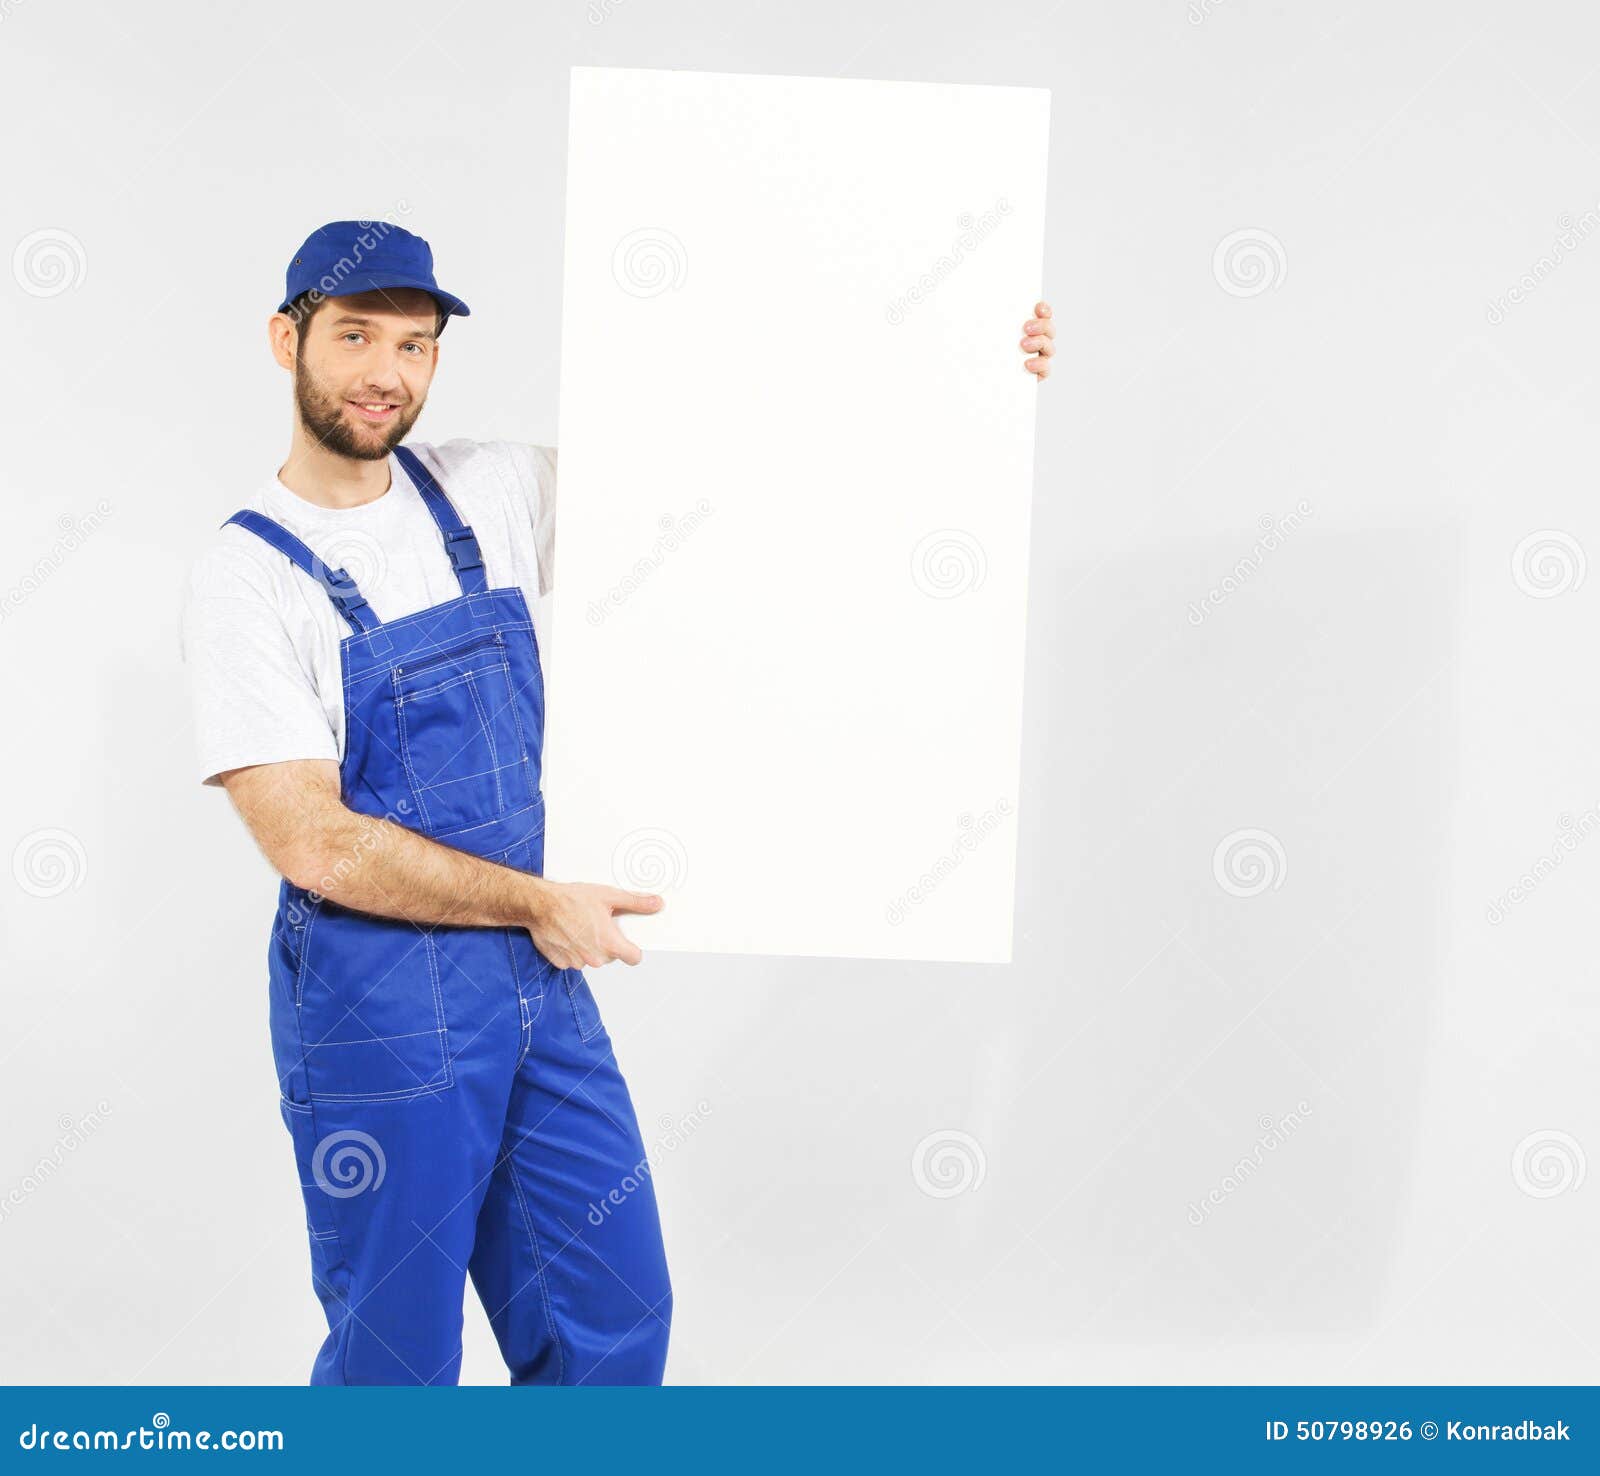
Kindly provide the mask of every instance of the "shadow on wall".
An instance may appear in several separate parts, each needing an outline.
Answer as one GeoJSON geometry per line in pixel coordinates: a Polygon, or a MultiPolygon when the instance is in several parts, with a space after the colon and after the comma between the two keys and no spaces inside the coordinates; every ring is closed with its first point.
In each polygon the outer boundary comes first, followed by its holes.
{"type": "MultiPolygon", "coordinates": [[[[1363,1337],[1379,1317],[1415,1156],[1427,1014],[1440,958],[1446,822],[1453,794],[1457,535],[1447,528],[1349,535],[1306,518],[1226,593],[1258,529],[1036,572],[1030,641],[1015,962],[1009,967],[702,957],[673,978],[675,1013],[694,1024],[672,1050],[662,1100],[707,1096],[717,1113],[664,1176],[675,1277],[700,1315],[673,1355],[724,1380],[897,1379],[1092,1377],[1070,1351],[1110,1343],[1216,1346],[1363,1337]],[[1226,597],[1191,612],[1214,586],[1226,597]]],[[[1228,1375],[1210,1364],[1169,1368],[1186,1378],[1228,1375]]]]}
{"type": "Polygon", "coordinates": [[[1030,673],[1029,708],[1046,705],[1053,738],[1023,821],[1018,961],[1031,998],[1011,997],[1008,1023],[993,1030],[973,1114],[994,1140],[979,1260],[1025,1230],[1028,1246],[990,1295],[1019,1297],[1066,1340],[1183,1335],[1223,1338],[1354,1333],[1378,1317],[1415,1155],[1429,1000],[1439,983],[1453,770],[1459,537],[1454,529],[1325,532],[1310,515],[1264,549],[1206,538],[1060,574],[1071,612],[1057,672],[1030,673]]]}

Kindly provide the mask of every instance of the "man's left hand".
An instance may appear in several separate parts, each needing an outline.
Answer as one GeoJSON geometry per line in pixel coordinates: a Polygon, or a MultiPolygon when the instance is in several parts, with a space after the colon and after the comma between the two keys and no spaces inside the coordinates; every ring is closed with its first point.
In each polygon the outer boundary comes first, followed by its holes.
{"type": "Polygon", "coordinates": [[[1055,331],[1050,304],[1041,301],[1035,305],[1034,316],[1022,325],[1024,334],[1019,346],[1024,353],[1032,355],[1025,360],[1023,367],[1042,381],[1048,377],[1055,348],[1055,331]]]}

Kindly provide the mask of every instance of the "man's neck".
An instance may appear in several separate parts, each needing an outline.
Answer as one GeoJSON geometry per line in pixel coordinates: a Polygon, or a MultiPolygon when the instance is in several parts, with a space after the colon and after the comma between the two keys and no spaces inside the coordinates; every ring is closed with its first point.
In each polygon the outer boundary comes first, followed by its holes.
{"type": "Polygon", "coordinates": [[[277,473],[279,481],[302,499],[319,506],[337,509],[351,508],[375,501],[389,490],[391,478],[388,458],[365,460],[338,455],[307,436],[303,428],[297,426],[289,455],[277,473]]]}

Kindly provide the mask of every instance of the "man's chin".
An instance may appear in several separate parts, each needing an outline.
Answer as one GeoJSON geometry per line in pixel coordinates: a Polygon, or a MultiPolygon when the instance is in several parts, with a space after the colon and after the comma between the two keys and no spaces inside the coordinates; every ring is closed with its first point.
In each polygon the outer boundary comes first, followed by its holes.
{"type": "Polygon", "coordinates": [[[341,416],[319,439],[326,448],[349,459],[375,461],[386,459],[409,432],[415,416],[408,420],[390,425],[378,426],[341,416]]]}
{"type": "Polygon", "coordinates": [[[401,428],[396,431],[386,431],[379,437],[364,436],[351,438],[348,454],[355,459],[374,461],[386,459],[403,438],[405,429],[401,428]]]}

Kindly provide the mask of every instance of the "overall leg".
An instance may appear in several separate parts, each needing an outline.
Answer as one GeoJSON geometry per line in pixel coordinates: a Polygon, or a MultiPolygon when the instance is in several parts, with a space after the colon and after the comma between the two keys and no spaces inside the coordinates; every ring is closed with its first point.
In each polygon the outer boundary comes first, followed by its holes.
{"type": "Polygon", "coordinates": [[[504,1136],[480,1214],[470,1270],[515,1384],[659,1384],[663,1378],[671,1317],[671,1292],[649,1164],[628,1091],[586,982],[579,971],[548,972],[529,1050],[514,1081],[504,1136]]]}
{"type": "MultiPolygon", "coordinates": [[[[284,1112],[294,1143],[311,1239],[313,1276],[330,1328],[313,1368],[313,1384],[454,1384],[459,1376],[463,1296],[481,1207],[492,1180],[523,1029],[501,939],[462,938],[428,942],[427,1008],[395,1023],[434,1023],[434,973],[442,980],[439,996],[451,1027],[383,1035],[368,1028],[380,1024],[384,994],[371,988],[361,1004],[321,1007],[310,985],[298,1018],[285,1026],[299,1032],[292,1059],[308,1061],[287,1076],[284,1112]]],[[[383,983],[415,992],[417,984],[395,971],[383,983]]]]}

